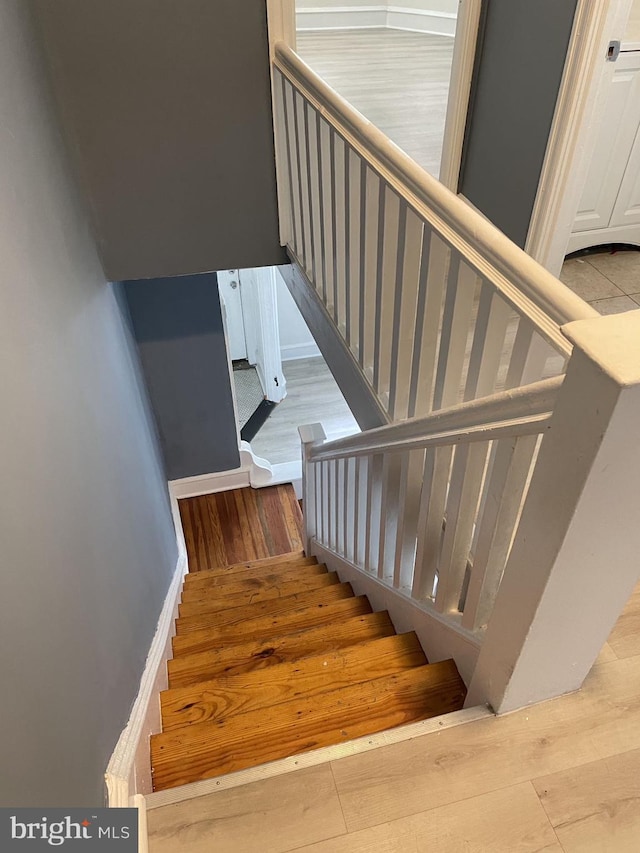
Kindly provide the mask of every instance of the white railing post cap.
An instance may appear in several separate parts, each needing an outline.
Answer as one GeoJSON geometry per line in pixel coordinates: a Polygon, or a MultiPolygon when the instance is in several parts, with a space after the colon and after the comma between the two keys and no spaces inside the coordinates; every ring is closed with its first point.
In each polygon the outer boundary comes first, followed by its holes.
{"type": "Polygon", "coordinates": [[[562,332],[571,342],[606,374],[622,387],[632,386],[640,383],[640,309],[634,311],[571,322],[562,327],[562,332]]]}
{"type": "Polygon", "coordinates": [[[298,431],[302,444],[320,444],[324,442],[326,438],[326,434],[321,423],[316,423],[312,424],[300,425],[298,431]]]}

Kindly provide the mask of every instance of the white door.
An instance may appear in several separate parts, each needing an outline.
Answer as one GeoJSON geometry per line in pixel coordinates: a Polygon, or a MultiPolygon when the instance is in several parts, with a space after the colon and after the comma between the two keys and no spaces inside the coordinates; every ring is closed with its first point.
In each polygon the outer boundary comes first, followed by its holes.
{"type": "MultiPolygon", "coordinates": [[[[634,224],[624,217],[624,213],[614,213],[617,198],[623,187],[623,182],[640,122],[640,52],[620,53],[616,64],[598,137],[573,229],[573,233],[606,228],[615,224],[634,224]],[[614,222],[612,218],[619,218],[620,222],[614,222]]],[[[629,207],[633,187],[627,187],[627,203],[621,200],[623,208],[629,207]]]]}
{"type": "Polygon", "coordinates": [[[239,270],[226,270],[217,273],[220,295],[225,307],[229,352],[232,360],[247,359],[247,351],[240,285],[239,270]]]}
{"type": "Polygon", "coordinates": [[[640,226],[640,122],[638,130],[621,186],[612,216],[611,227],[640,226]]]}

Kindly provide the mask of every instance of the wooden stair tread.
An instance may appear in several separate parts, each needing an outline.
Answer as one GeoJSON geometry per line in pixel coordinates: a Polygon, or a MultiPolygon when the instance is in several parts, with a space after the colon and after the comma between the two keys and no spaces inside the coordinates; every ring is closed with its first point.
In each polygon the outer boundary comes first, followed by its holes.
{"type": "Polygon", "coordinates": [[[329,573],[325,565],[315,564],[314,565],[295,567],[289,570],[280,572],[274,572],[258,577],[250,574],[246,577],[235,574],[227,578],[214,578],[198,584],[184,585],[181,598],[182,602],[197,601],[203,597],[215,593],[216,596],[226,597],[245,592],[257,591],[281,584],[298,581],[302,584],[312,583],[313,579],[325,576],[329,573]]]}
{"type": "Polygon", "coordinates": [[[290,596],[339,584],[338,574],[332,571],[327,573],[281,583],[276,582],[253,589],[248,589],[229,595],[220,595],[218,591],[205,593],[199,600],[190,599],[179,604],[179,617],[185,617],[239,607],[249,606],[256,603],[290,596]]]}
{"type": "Polygon", "coordinates": [[[297,631],[328,623],[335,619],[342,619],[371,612],[371,607],[366,596],[357,596],[301,608],[287,613],[265,615],[254,619],[190,631],[184,634],[173,636],[173,655],[193,653],[213,648],[217,642],[220,645],[258,640],[267,640],[274,636],[297,631]]]}
{"type": "Polygon", "coordinates": [[[271,667],[268,673],[257,671],[225,676],[184,688],[170,689],[161,693],[162,729],[166,731],[190,725],[272,706],[291,700],[316,695],[364,681],[380,678],[406,669],[425,665],[427,662],[415,632],[400,635],[394,635],[311,656],[271,667]]]}
{"type": "Polygon", "coordinates": [[[321,604],[354,596],[350,583],[338,583],[324,588],[308,590],[283,597],[261,601],[237,607],[231,606],[221,610],[207,611],[191,616],[179,617],[176,621],[176,633],[180,635],[195,630],[251,620],[271,614],[285,613],[304,607],[321,604]]]}
{"type": "Polygon", "coordinates": [[[263,708],[212,722],[199,723],[151,736],[151,753],[155,789],[159,790],[200,780],[356,738],[408,723],[460,709],[464,701],[465,687],[452,660],[414,668],[389,676],[309,697],[303,697],[268,708],[263,708]]]}
{"type": "Polygon", "coordinates": [[[306,557],[302,552],[293,552],[289,554],[284,554],[259,560],[245,561],[215,568],[189,573],[185,576],[185,583],[196,583],[208,579],[220,577],[227,577],[233,574],[246,574],[250,572],[255,576],[273,571],[279,567],[306,566],[316,565],[318,560],[314,557],[306,557]]]}
{"type": "Polygon", "coordinates": [[[193,654],[186,654],[168,661],[169,688],[181,687],[220,676],[259,671],[325,651],[329,652],[365,641],[394,634],[395,630],[387,612],[383,611],[342,619],[334,624],[323,625],[292,633],[284,633],[265,640],[257,640],[208,650],[193,654]]]}

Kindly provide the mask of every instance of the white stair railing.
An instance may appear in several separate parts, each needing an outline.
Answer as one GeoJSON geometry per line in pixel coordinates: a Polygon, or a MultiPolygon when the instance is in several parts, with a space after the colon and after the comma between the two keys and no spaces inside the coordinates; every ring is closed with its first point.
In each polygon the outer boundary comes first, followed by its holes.
{"type": "Polygon", "coordinates": [[[597,316],[596,312],[524,253],[478,213],[425,172],[318,77],[288,46],[276,45],[273,74],[280,205],[284,243],[334,323],[391,422],[424,415],[432,411],[560,373],[572,348],[559,329],[565,322],[597,316]]]}
{"type": "Polygon", "coordinates": [[[422,606],[447,616],[452,625],[475,631],[486,626],[506,562],[541,435],[547,430],[562,379],[558,377],[429,415],[324,444],[324,434],[319,424],[300,428],[304,451],[303,497],[308,537],[422,606]]]}
{"type": "Polygon", "coordinates": [[[382,606],[398,605],[397,618],[417,630],[432,630],[430,654],[454,657],[469,682],[468,703],[487,703],[500,713],[579,688],[640,575],[640,441],[640,311],[602,318],[469,206],[426,173],[321,80],[292,50],[278,43],[273,57],[274,117],[282,239],[327,322],[334,324],[354,362],[390,420],[390,425],[326,445],[320,426],[302,428],[305,514],[309,553],[316,553],[374,597],[383,589],[382,606]]]}

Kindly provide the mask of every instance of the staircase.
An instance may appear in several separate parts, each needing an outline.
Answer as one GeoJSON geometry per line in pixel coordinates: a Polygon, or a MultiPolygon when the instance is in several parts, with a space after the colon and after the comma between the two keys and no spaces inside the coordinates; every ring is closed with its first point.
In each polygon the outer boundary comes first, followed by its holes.
{"type": "MultiPolygon", "coordinates": [[[[151,738],[154,790],[161,790],[229,773],[461,709],[467,690],[452,660],[429,664],[414,632],[397,635],[387,612],[373,612],[366,596],[355,596],[349,583],[341,583],[338,575],[298,550],[190,573],[185,580],[173,644],[173,659],[168,664],[169,688],[161,694],[162,732],[151,738]]],[[[272,505],[268,523],[257,505],[252,518],[245,509],[256,502],[241,499],[234,502],[245,507],[241,528],[256,531],[278,521],[272,505]]],[[[187,543],[198,543],[200,558],[207,549],[206,536],[192,529],[185,531],[187,543]]],[[[283,503],[282,512],[291,512],[293,488],[278,487],[283,503]]],[[[225,535],[232,541],[235,532],[225,529],[225,535]]],[[[183,512],[183,520],[199,514],[183,512]]],[[[190,501],[208,501],[211,496],[190,501]]]]}

